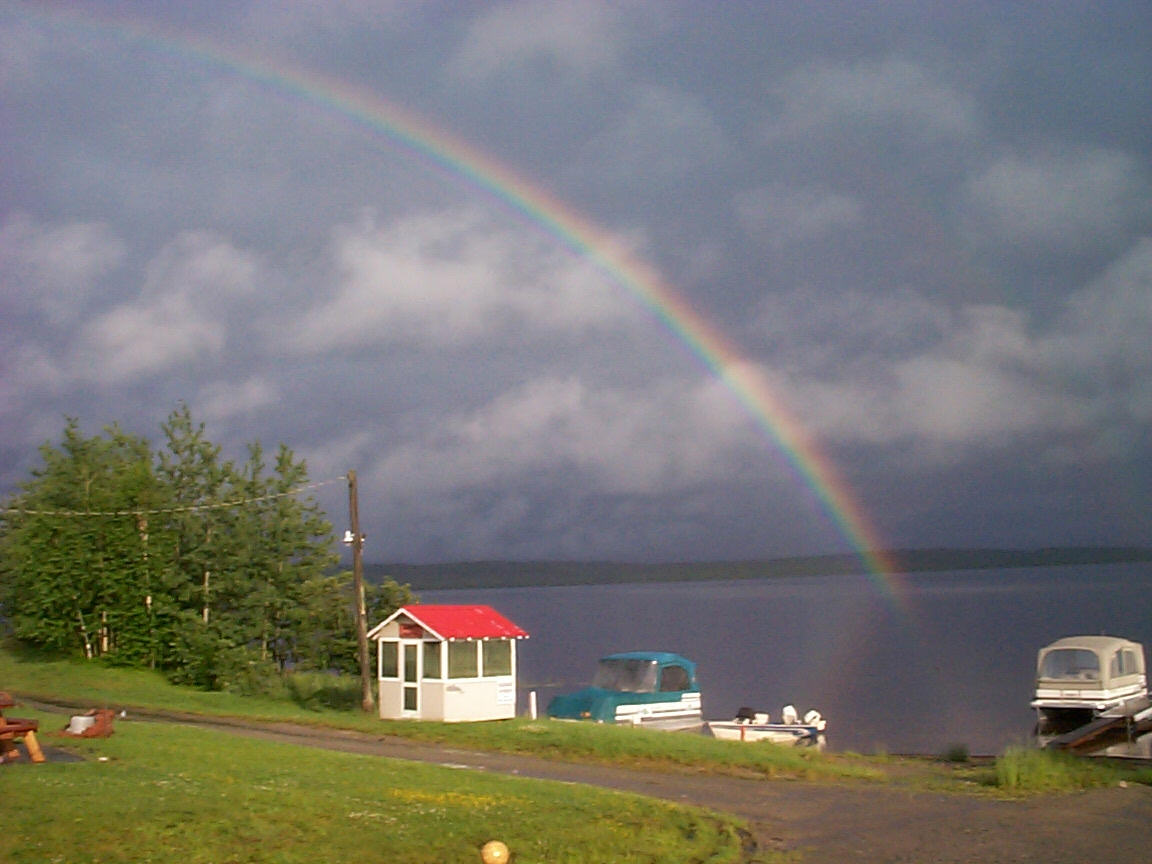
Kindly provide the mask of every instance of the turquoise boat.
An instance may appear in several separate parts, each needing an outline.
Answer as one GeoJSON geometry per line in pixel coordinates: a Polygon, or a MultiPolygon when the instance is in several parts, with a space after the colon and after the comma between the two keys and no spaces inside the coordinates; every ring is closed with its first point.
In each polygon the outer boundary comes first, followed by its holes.
{"type": "Polygon", "coordinates": [[[591,686],[572,693],[559,695],[550,700],[547,710],[548,716],[555,719],[582,720],[675,730],[701,728],[703,724],[700,691],[696,675],[696,664],[680,655],[668,652],[633,651],[608,655],[600,660],[591,686]]]}

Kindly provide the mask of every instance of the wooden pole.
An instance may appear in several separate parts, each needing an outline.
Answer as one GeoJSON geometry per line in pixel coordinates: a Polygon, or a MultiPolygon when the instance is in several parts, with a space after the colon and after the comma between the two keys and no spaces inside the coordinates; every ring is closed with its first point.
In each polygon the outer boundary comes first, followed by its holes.
{"type": "Polygon", "coordinates": [[[363,541],[359,523],[357,478],[355,470],[350,470],[347,475],[349,494],[350,527],[352,538],[351,542],[353,558],[353,581],[356,600],[356,624],[358,644],[358,654],[362,691],[362,711],[373,712],[374,702],[369,666],[369,655],[366,620],[367,615],[363,577],[362,551],[363,541]]]}

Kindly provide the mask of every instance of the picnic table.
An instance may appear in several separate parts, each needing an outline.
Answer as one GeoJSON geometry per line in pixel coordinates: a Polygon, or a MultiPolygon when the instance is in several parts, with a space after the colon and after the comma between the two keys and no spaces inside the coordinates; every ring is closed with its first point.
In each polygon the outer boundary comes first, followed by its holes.
{"type": "Polygon", "coordinates": [[[21,740],[32,762],[44,762],[45,758],[37,740],[38,721],[29,719],[4,716],[4,710],[18,705],[7,692],[0,691],[0,763],[20,758],[19,750],[16,744],[17,740],[21,740]]]}

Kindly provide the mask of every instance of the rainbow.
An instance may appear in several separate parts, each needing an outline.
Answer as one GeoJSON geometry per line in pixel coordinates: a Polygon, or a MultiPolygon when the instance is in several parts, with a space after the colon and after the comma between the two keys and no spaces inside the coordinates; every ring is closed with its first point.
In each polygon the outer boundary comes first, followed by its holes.
{"type": "Polygon", "coordinates": [[[660,274],[611,235],[538,186],[532,184],[485,153],[416,114],[342,80],[257,57],[186,32],[169,32],[136,20],[81,17],[80,10],[48,12],[19,7],[34,19],[61,26],[96,31],[165,54],[172,54],[227,71],[282,94],[352,120],[493,197],[531,221],[632,295],[736,397],[782,454],[801,482],[812,490],[828,519],[859,557],[878,588],[898,608],[906,605],[899,583],[900,570],[888,556],[849,486],[798,418],[773,391],[759,371],[742,357],[736,346],[686,302],[660,274]]]}

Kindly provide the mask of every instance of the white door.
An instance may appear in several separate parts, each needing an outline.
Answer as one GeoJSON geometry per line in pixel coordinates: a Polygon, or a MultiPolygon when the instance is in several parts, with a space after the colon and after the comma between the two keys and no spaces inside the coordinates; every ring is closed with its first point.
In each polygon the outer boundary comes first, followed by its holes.
{"type": "Polygon", "coordinates": [[[402,684],[402,715],[416,717],[420,716],[420,689],[422,659],[421,655],[422,641],[400,641],[400,669],[402,684]]]}

